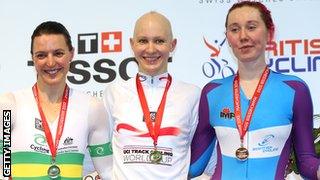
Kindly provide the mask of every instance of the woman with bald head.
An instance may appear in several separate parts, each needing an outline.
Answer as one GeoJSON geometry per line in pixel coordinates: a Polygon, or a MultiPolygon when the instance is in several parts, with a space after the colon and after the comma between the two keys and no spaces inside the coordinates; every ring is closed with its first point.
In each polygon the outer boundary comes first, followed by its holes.
{"type": "Polygon", "coordinates": [[[174,51],[177,41],[173,36],[170,21],[160,13],[152,11],[143,15],[136,21],[133,36],[130,41],[133,52],[138,64],[139,71],[135,77],[127,81],[117,81],[107,87],[105,91],[104,100],[108,114],[111,119],[112,135],[113,161],[113,171],[112,175],[113,179],[186,179],[187,177],[190,160],[190,145],[198,120],[198,106],[200,91],[198,87],[177,80],[171,76],[167,69],[170,54],[174,51]]]}

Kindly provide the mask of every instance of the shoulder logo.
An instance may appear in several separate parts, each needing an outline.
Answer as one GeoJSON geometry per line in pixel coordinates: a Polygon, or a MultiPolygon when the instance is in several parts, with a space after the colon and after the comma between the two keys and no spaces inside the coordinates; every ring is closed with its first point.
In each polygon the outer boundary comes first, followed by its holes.
{"type": "Polygon", "coordinates": [[[99,154],[100,156],[104,154],[104,150],[103,147],[98,147],[94,150],[98,156],[99,154]]]}

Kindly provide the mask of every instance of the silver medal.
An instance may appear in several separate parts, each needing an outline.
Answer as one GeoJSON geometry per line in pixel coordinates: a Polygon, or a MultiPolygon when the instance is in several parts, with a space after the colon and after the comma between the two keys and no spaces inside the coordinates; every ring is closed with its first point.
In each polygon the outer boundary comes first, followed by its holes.
{"type": "Polygon", "coordinates": [[[49,179],[57,179],[60,175],[60,170],[58,166],[54,164],[50,166],[47,172],[49,177],[51,178],[49,179]]]}

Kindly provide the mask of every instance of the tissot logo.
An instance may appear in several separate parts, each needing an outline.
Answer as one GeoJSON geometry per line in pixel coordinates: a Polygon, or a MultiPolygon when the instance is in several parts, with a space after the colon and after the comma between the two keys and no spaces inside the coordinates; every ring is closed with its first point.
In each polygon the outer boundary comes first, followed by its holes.
{"type": "Polygon", "coordinates": [[[229,110],[231,109],[227,108],[223,108],[221,112],[220,113],[220,118],[230,119],[234,118],[234,113],[229,110]]]}
{"type": "MultiPolygon", "coordinates": [[[[101,53],[117,52],[121,52],[122,50],[122,34],[121,30],[116,32],[103,32],[102,31],[100,40],[101,44],[101,53]]],[[[99,40],[99,34],[97,33],[88,33],[84,34],[78,34],[78,54],[82,54],[99,53],[99,45],[98,47],[99,40]]]]}
{"type": "Polygon", "coordinates": [[[78,54],[96,53],[98,53],[98,33],[91,33],[87,34],[78,34],[78,54]]]}
{"type": "Polygon", "coordinates": [[[122,33],[120,32],[104,32],[100,35],[102,35],[101,41],[102,45],[102,52],[121,52],[122,50],[122,33]]]}

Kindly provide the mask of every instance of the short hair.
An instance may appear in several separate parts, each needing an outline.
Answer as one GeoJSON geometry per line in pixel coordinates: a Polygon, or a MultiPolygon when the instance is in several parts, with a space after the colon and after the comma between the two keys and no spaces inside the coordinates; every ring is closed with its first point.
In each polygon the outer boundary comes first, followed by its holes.
{"type": "Polygon", "coordinates": [[[275,28],[271,14],[270,10],[263,4],[259,2],[253,1],[241,1],[241,2],[233,4],[234,5],[230,8],[226,17],[225,25],[226,29],[228,24],[228,19],[230,12],[234,10],[235,9],[247,6],[248,7],[252,7],[258,10],[263,21],[268,31],[270,32],[271,37],[272,39],[274,34],[275,28]]]}
{"type": "Polygon", "coordinates": [[[60,34],[64,36],[66,43],[68,47],[69,51],[73,50],[72,42],[71,41],[71,37],[67,29],[61,23],[54,21],[46,21],[37,26],[33,33],[31,37],[31,49],[30,51],[32,55],[33,53],[33,45],[35,37],[37,37],[43,35],[48,35],[53,34],[60,35],[60,34]]]}

